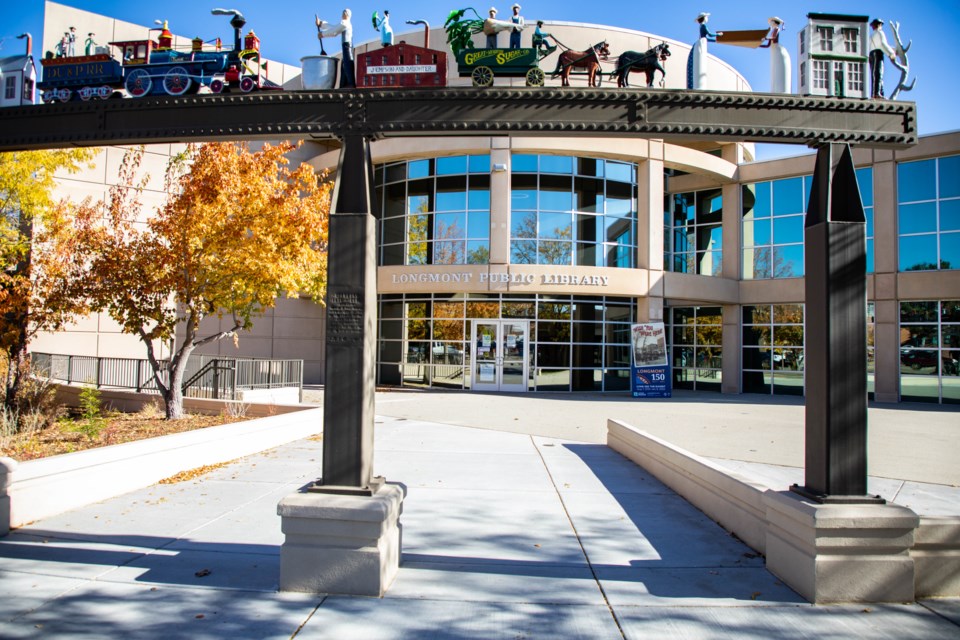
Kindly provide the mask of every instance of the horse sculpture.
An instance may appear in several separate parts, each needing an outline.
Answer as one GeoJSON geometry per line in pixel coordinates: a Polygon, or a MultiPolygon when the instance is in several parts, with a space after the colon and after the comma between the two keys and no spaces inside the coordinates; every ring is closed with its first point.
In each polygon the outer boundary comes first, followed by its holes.
{"type": "Polygon", "coordinates": [[[661,86],[665,80],[665,70],[661,63],[665,61],[671,55],[668,44],[664,42],[643,53],[632,51],[625,52],[619,57],[617,65],[617,87],[629,87],[628,78],[631,71],[646,73],[647,87],[652,87],[656,71],[660,71],[662,75],[661,86]]]}
{"type": "Polygon", "coordinates": [[[551,77],[561,76],[562,86],[570,86],[569,81],[570,74],[574,68],[586,68],[588,76],[588,85],[592,87],[599,86],[601,77],[598,73],[600,69],[600,60],[607,60],[610,54],[608,43],[604,41],[593,45],[589,51],[566,50],[559,55],[557,66],[551,77]]]}

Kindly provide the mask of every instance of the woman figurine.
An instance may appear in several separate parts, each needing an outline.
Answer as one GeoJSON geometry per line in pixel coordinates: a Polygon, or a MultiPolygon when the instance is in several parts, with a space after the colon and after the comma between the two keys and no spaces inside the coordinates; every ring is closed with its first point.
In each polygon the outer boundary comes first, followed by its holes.
{"type": "Polygon", "coordinates": [[[384,9],[384,15],[382,19],[374,11],[373,20],[374,28],[380,31],[381,35],[381,43],[384,47],[392,45],[394,40],[394,34],[389,22],[389,11],[384,9]]]}
{"type": "Polygon", "coordinates": [[[687,72],[687,89],[707,89],[707,69],[708,65],[707,54],[707,42],[716,42],[717,35],[722,35],[723,32],[712,33],[707,26],[710,13],[703,12],[698,15],[696,21],[699,25],[699,38],[692,48],[688,59],[687,72]]]}
{"type": "Polygon", "coordinates": [[[770,29],[760,48],[770,48],[771,56],[770,60],[771,68],[771,93],[791,93],[791,63],[788,51],[779,44],[779,35],[783,28],[784,22],[777,16],[769,18],[770,29]]]}

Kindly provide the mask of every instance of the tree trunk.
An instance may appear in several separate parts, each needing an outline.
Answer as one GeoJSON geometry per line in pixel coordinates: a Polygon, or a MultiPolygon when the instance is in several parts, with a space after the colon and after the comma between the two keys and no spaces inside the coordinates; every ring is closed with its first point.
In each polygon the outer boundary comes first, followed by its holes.
{"type": "Polygon", "coordinates": [[[20,393],[23,375],[26,369],[26,350],[24,340],[25,336],[20,336],[15,344],[8,352],[8,358],[5,388],[4,406],[10,414],[17,415],[21,410],[22,400],[20,393]]]}
{"type": "Polygon", "coordinates": [[[185,343],[175,357],[172,355],[170,362],[168,390],[164,395],[166,410],[166,418],[171,420],[182,419],[185,415],[183,404],[184,399],[183,392],[183,385],[187,363],[194,348],[192,340],[185,343]]]}

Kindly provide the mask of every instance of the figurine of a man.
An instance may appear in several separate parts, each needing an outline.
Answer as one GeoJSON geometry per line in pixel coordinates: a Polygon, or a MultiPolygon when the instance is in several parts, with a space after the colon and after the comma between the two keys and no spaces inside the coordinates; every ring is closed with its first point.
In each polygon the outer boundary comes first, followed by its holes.
{"type": "Polygon", "coordinates": [[[871,72],[871,98],[884,98],[883,82],[884,55],[890,58],[891,62],[896,62],[895,51],[888,42],[882,27],[883,21],[877,18],[870,23],[872,30],[869,41],[869,64],[871,72]]]}
{"type": "Polygon", "coordinates": [[[543,32],[542,28],[545,23],[541,20],[537,20],[536,27],[532,39],[532,47],[539,50],[546,49],[550,49],[549,44],[545,39],[553,36],[549,33],[543,32]]]}
{"type": "Polygon", "coordinates": [[[517,49],[521,48],[521,36],[524,25],[524,19],[520,14],[521,6],[515,2],[512,6],[513,14],[510,21],[515,25],[511,31],[510,36],[510,49],[517,49]]]}
{"type": "Polygon", "coordinates": [[[381,35],[381,42],[382,46],[389,46],[393,44],[394,38],[394,34],[389,22],[389,10],[384,10],[383,18],[374,18],[374,27],[380,31],[381,35]]]}
{"type": "Polygon", "coordinates": [[[326,23],[318,20],[318,39],[340,35],[342,48],[342,58],[339,88],[356,88],[352,39],[353,34],[350,9],[343,9],[342,18],[340,24],[327,28],[322,28],[326,23]]]}
{"type": "MultiPolygon", "coordinates": [[[[490,32],[486,34],[486,49],[493,49],[497,48],[497,31],[491,27],[490,32]]],[[[496,8],[492,7],[488,11],[490,21],[495,20],[498,12],[496,8]]]]}
{"type": "Polygon", "coordinates": [[[76,55],[75,49],[76,37],[76,28],[72,25],[66,35],[66,50],[65,55],[71,57],[76,55]]]}

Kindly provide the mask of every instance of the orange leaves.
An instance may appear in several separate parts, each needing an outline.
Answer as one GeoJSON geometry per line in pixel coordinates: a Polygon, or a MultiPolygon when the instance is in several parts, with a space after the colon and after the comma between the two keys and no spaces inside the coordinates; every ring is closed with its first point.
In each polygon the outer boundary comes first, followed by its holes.
{"type": "Polygon", "coordinates": [[[331,188],[319,183],[312,169],[304,165],[291,170],[285,155],[296,148],[293,144],[266,145],[255,151],[233,142],[190,145],[169,163],[165,178],[169,196],[159,209],[147,217],[146,227],[134,223],[141,204],[141,184],[134,184],[143,151],[129,152],[121,165],[119,181],[98,217],[95,207],[77,211],[76,223],[81,230],[86,254],[91,256],[89,292],[97,309],[105,309],[132,334],[149,325],[151,337],[173,337],[178,322],[196,328],[203,317],[212,314],[236,316],[238,328],[250,326],[253,316],[274,304],[277,296],[284,294],[322,296],[325,285],[327,224],[331,188]]]}

